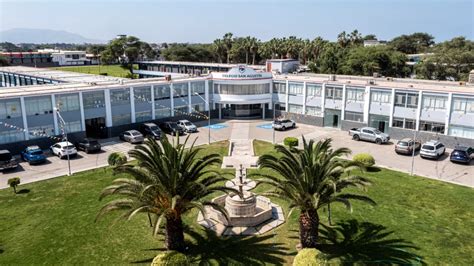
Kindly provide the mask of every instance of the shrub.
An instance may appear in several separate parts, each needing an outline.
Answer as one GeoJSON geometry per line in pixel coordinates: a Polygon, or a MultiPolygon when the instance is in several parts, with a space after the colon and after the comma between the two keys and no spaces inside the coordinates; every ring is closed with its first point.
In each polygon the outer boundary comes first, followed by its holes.
{"type": "Polygon", "coordinates": [[[320,253],[317,249],[311,248],[307,248],[300,250],[296,256],[295,257],[293,262],[293,266],[316,266],[322,265],[326,264],[319,258],[321,254],[320,253]]]}
{"type": "Polygon", "coordinates": [[[372,155],[371,155],[367,153],[359,153],[361,154],[357,154],[353,157],[353,161],[357,162],[361,164],[366,167],[370,167],[374,165],[375,164],[375,160],[372,155]]]}
{"type": "Polygon", "coordinates": [[[118,166],[126,163],[127,162],[127,158],[126,155],[120,152],[113,152],[115,153],[111,153],[108,158],[108,164],[111,166],[118,166]]]}
{"type": "Polygon", "coordinates": [[[13,178],[9,178],[7,182],[9,186],[13,188],[15,194],[17,193],[16,188],[21,182],[19,177],[15,177],[13,178]]]}
{"type": "Polygon", "coordinates": [[[295,147],[298,146],[298,139],[294,137],[286,137],[284,140],[284,145],[285,145],[291,148],[291,147],[295,147]]]}
{"type": "Polygon", "coordinates": [[[189,263],[187,257],[182,253],[175,251],[164,251],[158,255],[154,258],[151,264],[151,266],[185,266],[189,265],[189,263]]]}

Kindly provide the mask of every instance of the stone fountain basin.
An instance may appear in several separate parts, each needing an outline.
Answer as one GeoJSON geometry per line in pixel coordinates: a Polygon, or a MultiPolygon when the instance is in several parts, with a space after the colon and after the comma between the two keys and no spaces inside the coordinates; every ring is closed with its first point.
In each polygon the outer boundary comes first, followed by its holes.
{"type": "MultiPolygon", "coordinates": [[[[233,215],[234,211],[228,211],[229,216],[229,220],[225,219],[224,215],[217,211],[212,208],[210,208],[207,214],[209,218],[217,221],[227,226],[240,227],[256,226],[272,218],[272,208],[270,199],[262,196],[255,196],[256,204],[253,209],[254,214],[240,215],[233,215]]],[[[215,198],[211,201],[221,206],[225,206],[227,209],[226,203],[227,195],[222,195],[215,198]]],[[[239,208],[239,201],[234,197],[230,199],[232,202],[236,202],[237,204],[231,207],[239,208]]],[[[245,203],[244,204],[248,206],[249,206],[245,203]]]]}

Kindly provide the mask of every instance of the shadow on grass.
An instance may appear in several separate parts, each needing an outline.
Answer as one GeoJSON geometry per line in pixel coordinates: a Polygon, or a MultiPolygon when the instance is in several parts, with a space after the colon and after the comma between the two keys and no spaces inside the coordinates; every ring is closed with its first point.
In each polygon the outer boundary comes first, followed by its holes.
{"type": "Polygon", "coordinates": [[[368,167],[366,168],[367,172],[380,172],[381,170],[381,168],[374,166],[370,166],[372,167],[368,167]]]}
{"type": "Polygon", "coordinates": [[[30,192],[30,189],[22,189],[18,191],[17,194],[26,194],[30,192]]]}
{"type": "Polygon", "coordinates": [[[366,222],[359,223],[356,219],[337,223],[334,227],[329,227],[321,224],[320,233],[321,243],[318,248],[324,253],[327,260],[335,259],[339,264],[344,265],[364,264],[389,265],[397,264],[400,265],[425,265],[421,257],[413,252],[420,249],[404,239],[386,238],[393,234],[393,231],[388,231],[385,226],[366,222]]]}
{"type": "Polygon", "coordinates": [[[189,249],[186,253],[192,261],[192,264],[197,263],[200,265],[212,265],[210,264],[227,265],[239,264],[242,265],[254,265],[275,264],[282,265],[285,261],[281,258],[287,254],[287,249],[283,243],[275,243],[271,240],[275,235],[253,236],[249,236],[245,237],[241,236],[217,236],[214,231],[204,230],[203,232],[187,231],[188,235],[194,240],[188,245],[189,249]]]}

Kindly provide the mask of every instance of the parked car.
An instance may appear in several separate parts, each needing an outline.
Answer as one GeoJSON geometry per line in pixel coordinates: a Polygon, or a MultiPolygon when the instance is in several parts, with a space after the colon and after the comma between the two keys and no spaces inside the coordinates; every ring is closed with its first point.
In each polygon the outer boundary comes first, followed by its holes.
{"type": "Polygon", "coordinates": [[[51,146],[50,149],[52,153],[52,154],[57,156],[61,159],[68,156],[69,155],[70,157],[78,155],[77,154],[77,150],[76,148],[71,142],[67,141],[68,142],[64,141],[63,142],[59,142],[51,146]]]}
{"type": "Polygon", "coordinates": [[[98,141],[94,139],[85,138],[80,141],[76,143],[77,149],[80,150],[81,150],[87,153],[97,152],[101,151],[101,145],[98,141]]]}
{"type": "Polygon", "coordinates": [[[451,152],[450,159],[451,162],[457,162],[462,163],[469,164],[472,159],[472,157],[471,157],[474,153],[474,148],[470,147],[460,146],[456,146],[454,150],[451,152]]]}
{"type": "Polygon", "coordinates": [[[288,119],[281,119],[273,121],[272,126],[275,130],[285,130],[289,128],[295,128],[296,124],[295,121],[288,119]]]}
{"type": "Polygon", "coordinates": [[[21,153],[21,159],[29,163],[30,165],[43,163],[46,161],[46,157],[44,153],[40,147],[35,145],[36,146],[29,146],[24,150],[21,153]]]}
{"type": "Polygon", "coordinates": [[[165,122],[160,125],[160,127],[162,130],[162,131],[166,133],[174,136],[178,135],[182,135],[184,134],[184,130],[180,127],[178,125],[176,122],[165,122]]]}
{"type": "Polygon", "coordinates": [[[162,132],[160,128],[154,123],[145,123],[140,126],[140,131],[145,137],[149,137],[148,136],[158,140],[161,138],[162,132]]]}
{"type": "Polygon", "coordinates": [[[6,170],[15,169],[17,166],[18,168],[18,162],[16,161],[8,150],[0,150],[0,170],[2,171],[6,170]]]}
{"type": "Polygon", "coordinates": [[[417,141],[413,141],[413,140],[409,138],[405,138],[403,139],[398,141],[396,145],[395,146],[395,152],[398,154],[406,154],[411,155],[413,152],[413,150],[417,151],[421,149],[421,143],[417,141]]]}
{"type": "Polygon", "coordinates": [[[176,123],[186,132],[189,133],[193,132],[197,132],[197,128],[194,124],[187,120],[180,120],[176,123]]]}
{"type": "Polygon", "coordinates": [[[444,154],[446,149],[444,145],[440,142],[435,140],[431,140],[423,144],[420,151],[420,156],[423,158],[428,158],[437,159],[444,154]]]}
{"type": "Polygon", "coordinates": [[[377,129],[372,127],[365,127],[361,128],[353,128],[349,130],[349,135],[353,137],[351,138],[356,141],[362,140],[367,141],[374,142],[378,144],[388,143],[390,139],[390,137],[388,134],[384,133],[377,129]]]}
{"type": "Polygon", "coordinates": [[[139,131],[135,130],[127,130],[129,131],[122,132],[119,136],[120,139],[127,142],[134,144],[135,143],[141,143],[144,141],[144,137],[139,131]]]}

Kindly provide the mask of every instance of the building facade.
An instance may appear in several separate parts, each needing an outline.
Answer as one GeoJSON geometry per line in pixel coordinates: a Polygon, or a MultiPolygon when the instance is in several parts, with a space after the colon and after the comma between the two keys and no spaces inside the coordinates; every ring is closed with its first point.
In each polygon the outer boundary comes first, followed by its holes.
{"type": "Polygon", "coordinates": [[[66,123],[64,127],[72,139],[86,136],[100,138],[116,136],[122,131],[138,127],[141,122],[152,121],[159,122],[179,119],[206,120],[208,107],[213,118],[251,119],[256,118],[271,119],[273,115],[293,118],[298,122],[344,130],[361,126],[372,126],[392,135],[393,140],[416,135],[423,140],[440,139],[449,147],[459,144],[474,146],[474,86],[450,82],[426,81],[402,79],[389,79],[347,76],[309,75],[274,75],[243,66],[238,66],[226,72],[214,72],[207,76],[165,79],[153,78],[132,80],[67,72],[21,67],[0,68],[0,76],[3,86],[0,90],[0,148],[7,148],[15,152],[33,143],[45,148],[61,136],[62,127],[57,118],[58,109],[66,123]],[[35,83],[31,80],[44,80],[35,83]]]}

